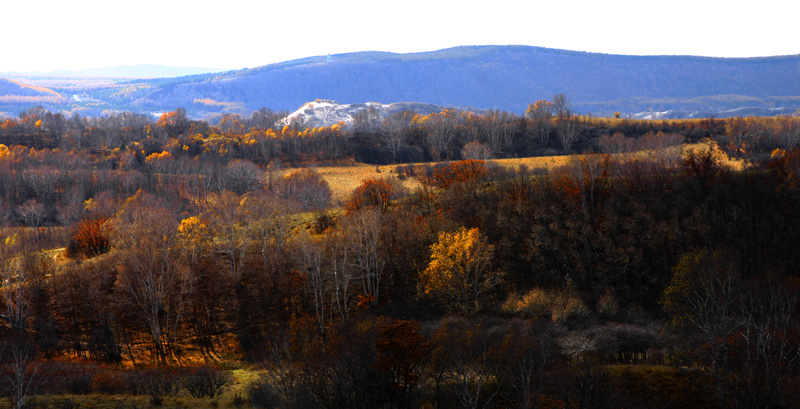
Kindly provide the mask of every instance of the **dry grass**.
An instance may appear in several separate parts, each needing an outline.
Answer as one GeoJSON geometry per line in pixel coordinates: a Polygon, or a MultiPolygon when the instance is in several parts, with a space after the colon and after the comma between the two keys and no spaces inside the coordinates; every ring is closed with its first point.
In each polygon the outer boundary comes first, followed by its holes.
{"type": "MultiPolygon", "coordinates": [[[[334,204],[339,206],[361,184],[364,179],[389,177],[396,178],[395,168],[399,165],[386,165],[380,166],[356,163],[336,166],[321,166],[315,168],[328,183],[332,191],[334,204]]],[[[523,164],[530,169],[545,169],[549,171],[568,164],[576,155],[557,155],[550,156],[498,159],[488,161],[509,169],[516,169],[523,164]]],[[[731,159],[719,149],[715,148],[715,153],[723,164],[734,170],[741,170],[745,168],[745,162],[731,159]]],[[[399,182],[407,188],[412,191],[419,186],[419,182],[413,178],[405,178],[399,182]]],[[[685,146],[686,149],[704,149],[714,145],[710,142],[703,142],[685,146]]],[[[432,165],[436,163],[420,163],[416,165],[432,165]]],[[[627,155],[639,155],[642,153],[635,153],[627,155]]]]}
{"type": "MultiPolygon", "coordinates": [[[[184,389],[175,397],[163,397],[160,405],[154,405],[151,401],[152,397],[144,395],[112,395],[97,393],[86,395],[44,395],[36,397],[34,407],[55,408],[119,409],[140,409],[160,407],[165,408],[206,408],[210,409],[235,408],[234,400],[238,395],[246,399],[246,387],[258,377],[259,372],[248,368],[231,369],[234,381],[220,396],[213,398],[193,398],[184,389]]],[[[13,407],[8,397],[7,397],[0,400],[0,409],[4,409],[13,407]]],[[[245,403],[244,408],[250,407],[245,403]]]]}
{"type": "MultiPolygon", "coordinates": [[[[398,178],[395,169],[398,165],[386,165],[378,166],[357,163],[337,166],[321,166],[314,168],[328,183],[332,191],[334,204],[341,204],[361,184],[364,179],[375,178],[398,178]]],[[[490,160],[490,162],[508,168],[517,168],[521,165],[525,165],[529,168],[541,168],[550,170],[563,165],[569,161],[570,156],[549,156],[545,157],[534,157],[490,160]]],[[[405,187],[412,191],[419,186],[419,182],[413,178],[405,178],[399,182],[405,187]]],[[[420,163],[416,165],[432,165],[436,163],[420,163]]]]}
{"type": "MultiPolygon", "coordinates": [[[[398,165],[386,165],[378,166],[358,163],[334,166],[320,166],[315,168],[328,183],[332,191],[334,205],[339,205],[348,198],[351,193],[360,185],[364,179],[373,178],[398,178],[395,169],[398,165]]],[[[550,156],[498,159],[488,161],[509,169],[516,169],[523,164],[530,169],[544,169],[550,171],[567,164],[573,159],[575,155],[557,155],[550,156]]],[[[705,149],[712,146],[721,163],[735,170],[743,170],[746,166],[744,161],[731,159],[721,150],[716,147],[713,142],[707,141],[689,145],[685,145],[685,149],[705,149]]],[[[399,182],[407,188],[412,191],[419,186],[419,182],[413,178],[405,178],[399,182]]],[[[416,165],[432,165],[436,163],[420,163],[416,165]]],[[[642,153],[635,153],[627,155],[639,155],[642,153]]]]}

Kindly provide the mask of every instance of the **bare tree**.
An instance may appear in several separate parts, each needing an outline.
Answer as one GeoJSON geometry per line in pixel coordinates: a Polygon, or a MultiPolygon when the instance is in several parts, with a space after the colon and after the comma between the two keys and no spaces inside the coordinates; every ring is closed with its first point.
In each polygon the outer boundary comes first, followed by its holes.
{"type": "Polygon", "coordinates": [[[264,171],[252,162],[247,160],[234,160],[226,165],[224,174],[225,184],[226,188],[238,194],[243,194],[256,189],[263,185],[264,179],[264,171]]]}
{"type": "Polygon", "coordinates": [[[480,142],[473,141],[466,143],[462,149],[462,158],[465,159],[486,160],[492,158],[492,149],[488,146],[480,142]]]}
{"type": "Polygon", "coordinates": [[[549,142],[552,125],[551,121],[553,108],[553,104],[546,100],[539,100],[534,103],[530,104],[526,112],[526,116],[530,121],[529,129],[530,129],[535,139],[537,139],[542,146],[546,146],[549,142]]]}
{"type": "Polygon", "coordinates": [[[574,117],[568,109],[564,114],[556,118],[556,127],[558,134],[560,143],[564,152],[570,152],[579,135],[579,124],[577,118],[574,117]]]}
{"type": "Polygon", "coordinates": [[[209,221],[208,225],[215,239],[213,244],[217,253],[223,255],[228,262],[231,280],[235,284],[241,281],[242,271],[247,251],[251,243],[248,233],[247,226],[249,216],[247,206],[247,200],[231,191],[224,191],[220,194],[210,194],[206,200],[207,207],[204,215],[209,221]]]}
{"type": "Polygon", "coordinates": [[[380,234],[382,223],[382,212],[375,208],[367,208],[349,215],[341,222],[342,227],[349,250],[348,262],[354,273],[360,278],[363,292],[369,298],[372,305],[377,305],[381,287],[383,275],[384,260],[380,256],[379,248],[380,242],[380,234]]]}
{"type": "Polygon", "coordinates": [[[512,322],[498,351],[497,370],[502,382],[508,385],[512,391],[518,407],[522,409],[531,409],[541,407],[541,403],[548,381],[547,372],[555,360],[556,350],[555,341],[546,324],[523,322],[512,322]]]}
{"type": "Polygon", "coordinates": [[[35,199],[29,199],[17,208],[17,212],[20,218],[27,227],[40,227],[46,216],[47,209],[46,209],[45,205],[39,202],[35,199]]]}
{"type": "Polygon", "coordinates": [[[552,105],[552,109],[556,117],[556,129],[558,133],[559,141],[565,153],[571,150],[579,134],[578,120],[573,115],[571,109],[571,104],[568,98],[563,94],[557,94],[553,96],[552,105]]]}
{"type": "Polygon", "coordinates": [[[607,154],[618,155],[633,151],[635,140],[634,138],[629,138],[620,132],[617,132],[612,135],[603,135],[599,138],[598,143],[602,152],[607,154]]]}
{"type": "Polygon", "coordinates": [[[341,230],[335,230],[327,234],[325,238],[326,246],[328,253],[328,259],[326,268],[329,279],[331,304],[331,311],[337,311],[341,319],[345,320],[349,319],[354,297],[355,282],[357,278],[353,273],[353,269],[351,263],[351,248],[348,244],[345,236],[341,230]]]}
{"type": "Polygon", "coordinates": [[[36,359],[30,340],[26,340],[22,334],[17,334],[3,340],[0,344],[0,365],[0,387],[9,391],[12,399],[13,407],[17,409],[23,409],[28,405],[46,380],[40,364],[36,359]]]}
{"type": "MultiPolygon", "coordinates": [[[[444,323],[435,336],[434,341],[438,342],[438,349],[444,349],[444,354],[439,358],[445,360],[448,367],[445,374],[461,407],[465,409],[491,408],[493,399],[500,393],[502,383],[496,372],[497,367],[492,349],[498,341],[499,331],[482,323],[472,323],[461,320],[456,321],[444,323]]],[[[434,350],[434,357],[438,355],[434,350]]]]}
{"type": "Polygon", "coordinates": [[[305,296],[313,306],[315,317],[319,328],[320,334],[325,334],[325,325],[328,281],[326,276],[323,243],[313,238],[305,231],[296,237],[296,243],[299,253],[299,258],[302,268],[303,276],[304,292],[305,296]]]}
{"type": "Polygon", "coordinates": [[[797,402],[799,392],[791,384],[790,379],[800,366],[800,350],[794,337],[798,328],[795,315],[797,303],[797,292],[771,274],[762,282],[749,285],[741,302],[741,310],[743,323],[732,343],[730,360],[734,362],[735,368],[723,379],[724,389],[737,408],[765,409],[784,406],[789,402],[797,402]]]}
{"type": "Polygon", "coordinates": [[[411,126],[415,113],[411,111],[401,111],[392,114],[383,120],[383,127],[386,131],[381,134],[383,139],[392,154],[393,160],[397,161],[400,150],[406,143],[407,135],[411,126]]]}
{"type": "Polygon", "coordinates": [[[178,330],[181,324],[191,284],[191,279],[188,269],[177,262],[180,256],[180,248],[177,244],[177,223],[173,215],[164,207],[153,205],[155,200],[147,194],[141,193],[128,200],[122,210],[113,221],[113,238],[112,243],[122,257],[124,264],[118,278],[119,290],[126,296],[128,303],[134,307],[148,328],[158,362],[163,365],[171,358],[174,346],[176,347],[178,330]]]}
{"type": "Polygon", "coordinates": [[[777,118],[779,129],[778,134],[778,139],[785,150],[790,150],[800,145],[800,119],[789,117],[780,117],[777,118]]]}
{"type": "Polygon", "coordinates": [[[5,233],[0,235],[0,289],[5,306],[5,313],[1,317],[8,322],[11,333],[23,334],[27,326],[29,289],[29,271],[25,265],[26,241],[26,237],[16,234],[5,233]]]}
{"type": "Polygon", "coordinates": [[[425,131],[425,138],[435,162],[442,160],[444,154],[457,133],[457,119],[456,112],[451,109],[446,109],[439,113],[434,113],[420,118],[419,122],[423,127],[425,131]]]}

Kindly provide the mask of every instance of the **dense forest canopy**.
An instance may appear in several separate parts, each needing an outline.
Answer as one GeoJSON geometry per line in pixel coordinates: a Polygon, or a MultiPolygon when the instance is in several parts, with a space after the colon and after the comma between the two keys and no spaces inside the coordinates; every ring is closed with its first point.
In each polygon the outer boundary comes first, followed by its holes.
{"type": "Polygon", "coordinates": [[[192,119],[180,108],[157,118],[126,112],[91,118],[31,109],[0,123],[0,337],[0,395],[21,408],[36,396],[99,394],[149,395],[154,406],[165,396],[215,397],[232,381],[220,364],[256,369],[236,402],[257,407],[327,408],[510,407],[518,408],[695,407],[797,407],[799,354],[797,301],[800,234],[800,118],[784,117],[653,121],[575,116],[564,94],[531,103],[524,116],[496,110],[479,113],[449,109],[425,115],[404,111],[379,121],[366,114],[351,123],[308,129],[300,123],[275,126],[285,114],[261,108],[248,117],[226,114],[217,126],[192,119]],[[355,162],[397,165],[391,170],[366,179],[341,203],[333,203],[330,186],[313,165],[355,162]],[[492,159],[547,154],[573,155],[554,168],[501,167],[492,159]],[[417,182],[414,191],[399,183],[409,178],[417,182]]]}

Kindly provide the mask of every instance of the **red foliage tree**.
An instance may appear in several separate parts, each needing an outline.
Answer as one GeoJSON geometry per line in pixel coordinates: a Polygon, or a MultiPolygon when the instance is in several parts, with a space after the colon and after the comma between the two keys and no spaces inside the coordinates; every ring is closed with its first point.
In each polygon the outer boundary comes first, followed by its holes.
{"type": "Polygon", "coordinates": [[[110,242],[105,230],[104,225],[107,220],[107,217],[94,217],[81,220],[76,227],[67,252],[72,256],[81,255],[91,258],[102,254],[106,252],[110,249],[110,242]]]}
{"type": "Polygon", "coordinates": [[[345,207],[348,213],[371,207],[376,207],[383,211],[389,207],[397,192],[396,188],[392,181],[386,178],[369,178],[363,180],[361,185],[354,191],[346,202],[345,207]]]}
{"type": "Polygon", "coordinates": [[[423,184],[440,188],[445,189],[456,183],[475,181],[482,179],[487,174],[487,169],[485,161],[481,160],[468,159],[439,166],[433,168],[431,172],[419,181],[423,184]]]}

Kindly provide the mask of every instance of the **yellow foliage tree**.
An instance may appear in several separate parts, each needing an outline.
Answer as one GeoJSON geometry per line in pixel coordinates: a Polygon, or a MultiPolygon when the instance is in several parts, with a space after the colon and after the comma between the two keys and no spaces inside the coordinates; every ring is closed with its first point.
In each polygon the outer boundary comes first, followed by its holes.
{"type": "Polygon", "coordinates": [[[480,310],[481,301],[492,288],[502,283],[504,274],[490,270],[494,250],[493,246],[489,244],[485,236],[482,236],[477,228],[468,229],[463,228],[453,233],[441,232],[438,237],[438,241],[431,246],[431,260],[428,266],[420,275],[420,292],[427,296],[435,297],[440,299],[447,304],[448,308],[467,314],[480,310]]]}

